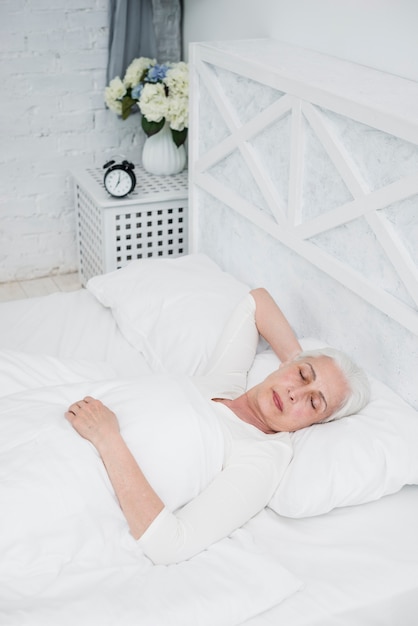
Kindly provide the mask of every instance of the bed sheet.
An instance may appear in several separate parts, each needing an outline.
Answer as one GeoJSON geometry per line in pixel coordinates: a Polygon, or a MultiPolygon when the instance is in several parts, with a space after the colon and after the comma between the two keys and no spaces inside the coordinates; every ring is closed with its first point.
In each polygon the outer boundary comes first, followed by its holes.
{"type": "Polygon", "coordinates": [[[90,292],[84,289],[71,292],[60,292],[39,297],[0,303],[0,348],[18,350],[38,354],[47,354],[56,357],[109,363],[121,377],[134,376],[150,371],[144,357],[127,342],[120,332],[110,310],[102,306],[90,292]]]}
{"type": "Polygon", "coordinates": [[[268,549],[305,582],[303,589],[284,603],[246,622],[246,626],[276,626],[281,623],[290,626],[393,626],[398,623],[404,626],[416,626],[418,611],[418,486],[407,486],[397,493],[368,504],[341,508],[317,517],[300,519],[291,519],[278,516],[268,509],[247,524],[247,529],[253,532],[258,546],[268,549]]]}

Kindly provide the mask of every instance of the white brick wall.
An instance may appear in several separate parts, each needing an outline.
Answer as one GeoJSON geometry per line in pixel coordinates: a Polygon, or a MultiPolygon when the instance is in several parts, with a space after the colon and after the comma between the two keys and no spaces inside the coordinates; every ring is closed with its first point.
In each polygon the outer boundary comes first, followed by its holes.
{"type": "Polygon", "coordinates": [[[54,273],[64,273],[76,270],[75,219],[70,171],[72,166],[80,161],[102,165],[110,156],[121,153],[139,163],[143,139],[139,118],[135,115],[123,122],[104,107],[103,92],[106,82],[108,31],[108,0],[0,0],[0,62],[2,88],[0,92],[0,282],[38,277],[54,273]]]}

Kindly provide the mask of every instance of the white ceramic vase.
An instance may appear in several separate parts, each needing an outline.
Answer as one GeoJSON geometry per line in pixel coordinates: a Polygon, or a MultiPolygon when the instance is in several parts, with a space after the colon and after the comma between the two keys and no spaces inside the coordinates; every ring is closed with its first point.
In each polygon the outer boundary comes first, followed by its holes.
{"type": "Polygon", "coordinates": [[[157,133],[149,137],[147,137],[143,148],[142,159],[142,165],[147,172],[158,175],[169,175],[176,174],[182,171],[186,164],[186,153],[184,144],[179,147],[174,143],[168,121],[163,128],[157,133]]]}

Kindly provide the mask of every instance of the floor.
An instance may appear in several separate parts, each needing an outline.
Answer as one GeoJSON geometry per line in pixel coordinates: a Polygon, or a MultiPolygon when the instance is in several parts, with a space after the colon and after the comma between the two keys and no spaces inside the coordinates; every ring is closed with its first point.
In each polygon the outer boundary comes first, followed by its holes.
{"type": "Polygon", "coordinates": [[[39,279],[25,280],[14,282],[0,283],[0,302],[27,298],[45,295],[56,292],[63,291],[72,291],[81,288],[78,273],[68,274],[44,277],[39,279]]]}

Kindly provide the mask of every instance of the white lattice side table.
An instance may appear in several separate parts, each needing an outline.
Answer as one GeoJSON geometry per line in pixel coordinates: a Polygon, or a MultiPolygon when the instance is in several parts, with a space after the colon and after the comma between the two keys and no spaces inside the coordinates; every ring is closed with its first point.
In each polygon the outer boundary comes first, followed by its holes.
{"type": "Polygon", "coordinates": [[[106,191],[103,184],[104,171],[101,167],[83,168],[73,170],[79,268],[80,278],[83,285],[93,276],[121,268],[132,260],[156,257],[177,257],[188,253],[188,186],[187,171],[171,176],[157,176],[149,174],[141,166],[136,165],[134,170],[137,181],[136,189],[127,197],[119,199],[113,198],[106,191]]]}

